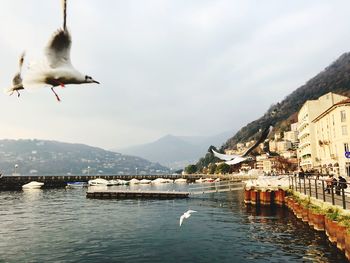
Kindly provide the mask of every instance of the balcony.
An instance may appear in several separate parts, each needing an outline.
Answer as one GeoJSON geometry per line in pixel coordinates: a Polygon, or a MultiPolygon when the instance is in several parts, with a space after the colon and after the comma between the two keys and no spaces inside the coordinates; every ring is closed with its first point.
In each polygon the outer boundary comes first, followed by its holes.
{"type": "Polygon", "coordinates": [[[302,132],[302,131],[305,127],[309,125],[309,122],[307,121],[303,121],[299,124],[298,129],[298,131],[301,132],[302,132]]]}
{"type": "Polygon", "coordinates": [[[304,149],[305,148],[311,145],[310,141],[306,141],[306,142],[299,143],[298,148],[299,150],[303,151],[304,149]]]}

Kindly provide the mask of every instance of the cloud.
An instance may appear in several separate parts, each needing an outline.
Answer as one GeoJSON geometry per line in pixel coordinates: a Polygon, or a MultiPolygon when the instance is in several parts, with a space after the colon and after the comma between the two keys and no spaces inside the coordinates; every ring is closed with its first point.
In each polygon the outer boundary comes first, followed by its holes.
{"type": "MultiPolygon", "coordinates": [[[[182,0],[176,1],[109,1],[76,0],[68,2],[68,25],[73,37],[72,60],[76,68],[100,81],[101,85],[68,86],[64,89],[56,88],[63,101],[58,104],[49,88],[30,93],[24,91],[21,98],[0,96],[1,111],[0,116],[3,127],[2,138],[42,138],[84,143],[109,148],[113,148],[151,141],[165,134],[190,135],[209,135],[228,130],[234,130],[262,115],[271,104],[280,100],[321,70],[350,47],[349,19],[346,11],[350,6],[347,1],[295,1],[291,2],[269,1],[186,1],[182,0]]],[[[15,1],[3,1],[0,13],[0,21],[4,26],[0,28],[0,83],[2,87],[8,87],[16,70],[18,56],[24,48],[28,51],[28,59],[38,58],[52,33],[61,25],[60,1],[36,0],[32,1],[19,0],[15,1]]]]}

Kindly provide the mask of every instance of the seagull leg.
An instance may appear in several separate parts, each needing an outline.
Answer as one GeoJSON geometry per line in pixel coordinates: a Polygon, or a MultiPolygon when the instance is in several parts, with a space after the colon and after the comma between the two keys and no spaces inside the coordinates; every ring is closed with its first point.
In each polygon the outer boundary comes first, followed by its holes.
{"type": "Polygon", "coordinates": [[[20,96],[20,92],[17,90],[16,89],[17,95],[18,99],[20,96]]]}
{"type": "Polygon", "coordinates": [[[54,80],[57,84],[61,86],[61,88],[64,88],[65,86],[66,85],[58,80],[54,79],[54,80]]]}
{"type": "Polygon", "coordinates": [[[51,89],[55,95],[58,102],[60,102],[61,101],[59,97],[55,91],[54,92],[54,87],[51,87],[51,89]]]}

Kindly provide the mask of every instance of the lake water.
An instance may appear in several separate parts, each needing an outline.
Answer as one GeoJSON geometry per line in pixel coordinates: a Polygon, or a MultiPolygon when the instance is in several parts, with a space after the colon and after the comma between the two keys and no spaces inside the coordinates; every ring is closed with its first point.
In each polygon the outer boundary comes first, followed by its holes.
{"type": "Polygon", "coordinates": [[[324,234],[310,229],[308,225],[298,220],[286,208],[270,208],[258,209],[243,204],[243,191],[215,194],[180,200],[107,200],[87,199],[85,195],[86,189],[55,189],[12,192],[0,192],[0,262],[346,262],[344,256],[332,245],[327,240],[324,234]],[[179,227],[179,216],[189,209],[198,210],[179,227]]]}

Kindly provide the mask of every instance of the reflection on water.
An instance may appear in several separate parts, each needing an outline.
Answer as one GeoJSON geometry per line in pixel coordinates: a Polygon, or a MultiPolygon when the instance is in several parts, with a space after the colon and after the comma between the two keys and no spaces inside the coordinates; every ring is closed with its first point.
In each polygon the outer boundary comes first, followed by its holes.
{"type": "MultiPolygon", "coordinates": [[[[86,189],[67,189],[9,192],[0,192],[0,262],[157,262],[341,262],[346,260],[327,240],[323,234],[310,229],[306,224],[298,220],[287,209],[277,208],[258,208],[243,205],[243,195],[241,191],[229,193],[212,194],[183,200],[107,200],[87,199],[85,195],[86,189]],[[179,227],[179,217],[190,208],[197,211],[179,227]]],[[[187,190],[187,185],[166,184],[162,185],[134,185],[132,189],[173,190],[187,190]]],[[[125,186],[119,186],[115,189],[129,189],[125,186]]]]}
{"type": "Polygon", "coordinates": [[[287,255],[291,257],[295,260],[315,262],[347,262],[342,253],[339,252],[336,247],[329,242],[324,232],[318,232],[310,228],[308,224],[303,222],[295,217],[294,214],[287,209],[283,209],[278,207],[255,207],[248,204],[245,208],[247,215],[243,223],[249,225],[251,234],[254,241],[264,244],[273,244],[279,247],[279,252],[273,252],[281,255],[279,256],[287,255]]]}

